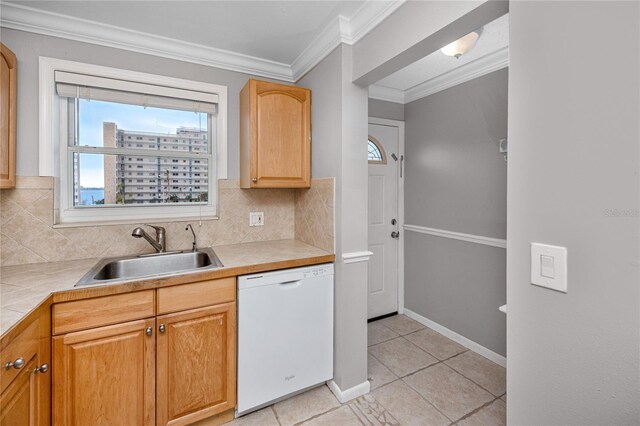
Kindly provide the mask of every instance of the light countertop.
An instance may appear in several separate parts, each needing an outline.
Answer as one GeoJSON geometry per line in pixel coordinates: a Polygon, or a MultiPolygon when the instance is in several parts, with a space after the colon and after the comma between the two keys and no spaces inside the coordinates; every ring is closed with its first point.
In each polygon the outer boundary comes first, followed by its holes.
{"type": "Polygon", "coordinates": [[[0,334],[3,334],[42,303],[53,303],[111,294],[128,292],[151,288],[155,288],[202,280],[219,278],[322,263],[333,262],[336,257],[331,253],[296,240],[278,240],[219,246],[212,247],[225,267],[217,269],[139,278],[102,285],[74,288],[79,279],[95,265],[98,259],[89,259],[0,267],[0,334]]]}

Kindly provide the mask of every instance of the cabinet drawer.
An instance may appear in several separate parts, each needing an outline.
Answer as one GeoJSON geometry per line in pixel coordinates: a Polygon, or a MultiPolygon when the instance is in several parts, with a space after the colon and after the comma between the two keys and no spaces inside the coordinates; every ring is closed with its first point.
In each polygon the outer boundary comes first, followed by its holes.
{"type": "Polygon", "coordinates": [[[234,301],[236,297],[236,292],[235,277],[218,279],[168,287],[158,289],[158,315],[162,314],[174,312],[234,301]]]}
{"type": "Polygon", "coordinates": [[[2,350],[0,370],[0,392],[4,391],[9,384],[18,376],[21,371],[25,369],[30,361],[38,352],[39,340],[39,332],[38,321],[35,320],[21,333],[2,350]],[[14,362],[21,357],[24,364],[20,369],[13,368],[5,368],[6,362],[14,362]]]}
{"type": "Polygon", "coordinates": [[[155,316],[154,303],[154,290],[147,290],[138,292],[121,294],[55,304],[53,306],[53,335],[75,331],[150,317],[155,316]]]}

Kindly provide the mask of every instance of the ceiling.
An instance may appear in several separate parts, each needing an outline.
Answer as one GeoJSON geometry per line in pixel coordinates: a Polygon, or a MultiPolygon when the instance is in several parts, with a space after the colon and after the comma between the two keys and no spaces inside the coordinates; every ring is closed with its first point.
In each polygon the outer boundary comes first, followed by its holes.
{"type": "Polygon", "coordinates": [[[331,20],[341,15],[349,19],[366,1],[121,1],[117,0],[101,1],[8,1],[11,3],[160,36],[288,64],[293,62],[331,20]]]}
{"type": "MultiPolygon", "coordinates": [[[[218,0],[161,0],[31,1],[1,0],[0,5],[0,26],[123,49],[293,82],[298,80],[341,43],[354,44],[401,6],[405,0],[363,0],[359,1],[303,0],[222,1],[218,0]]],[[[370,86],[369,97],[405,103],[508,65],[508,15],[486,25],[476,47],[459,59],[446,56],[438,51],[370,86]]]]}
{"type": "Polygon", "coordinates": [[[372,91],[375,97],[375,92],[386,93],[389,98],[397,97],[389,100],[400,101],[401,97],[406,101],[410,101],[418,95],[424,95],[429,87],[442,87],[436,83],[448,80],[455,81],[458,85],[466,74],[471,77],[477,77],[480,69],[486,70],[498,66],[506,66],[508,58],[509,30],[509,18],[507,14],[483,26],[483,31],[474,48],[457,59],[443,54],[439,50],[393,74],[378,81],[372,91]]]}

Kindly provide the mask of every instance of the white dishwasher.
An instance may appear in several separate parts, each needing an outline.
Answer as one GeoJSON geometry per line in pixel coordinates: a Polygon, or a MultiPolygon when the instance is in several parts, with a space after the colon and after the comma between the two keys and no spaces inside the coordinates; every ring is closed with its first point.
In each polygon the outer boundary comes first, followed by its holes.
{"type": "Polygon", "coordinates": [[[266,273],[238,277],[238,394],[237,415],[243,415],[291,394],[329,380],[333,375],[333,312],[334,274],[333,263],[266,273]]]}

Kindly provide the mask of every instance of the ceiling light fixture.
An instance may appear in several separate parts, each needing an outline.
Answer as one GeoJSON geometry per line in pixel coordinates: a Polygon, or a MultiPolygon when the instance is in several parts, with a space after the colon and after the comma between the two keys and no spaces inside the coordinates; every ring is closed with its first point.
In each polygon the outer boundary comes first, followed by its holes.
{"type": "Polygon", "coordinates": [[[457,58],[471,50],[476,44],[482,32],[481,28],[470,33],[451,43],[440,49],[443,54],[457,58]]]}

